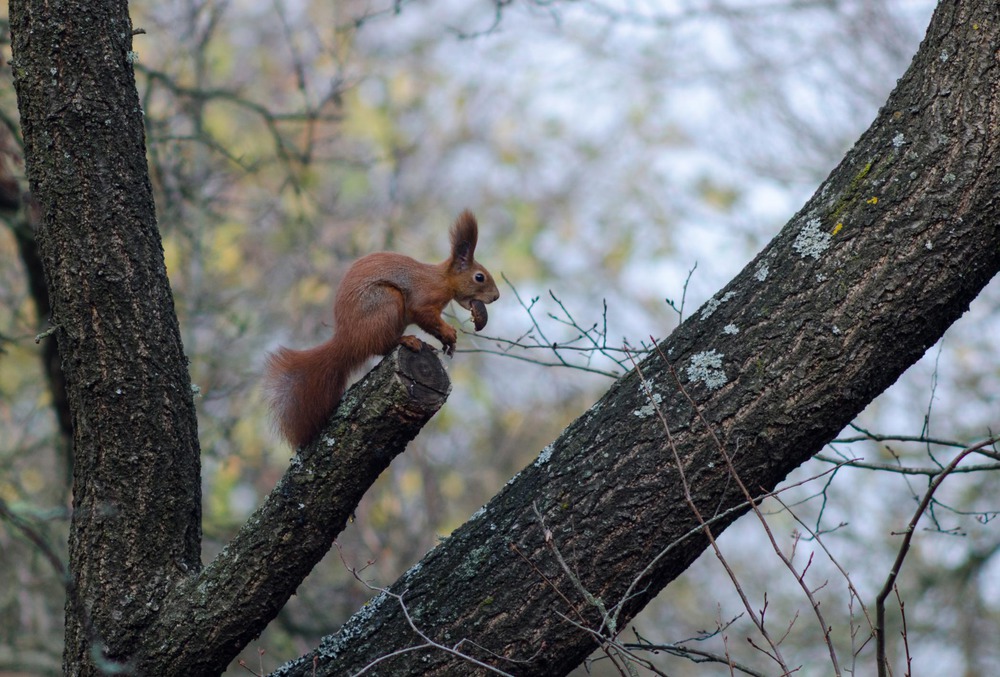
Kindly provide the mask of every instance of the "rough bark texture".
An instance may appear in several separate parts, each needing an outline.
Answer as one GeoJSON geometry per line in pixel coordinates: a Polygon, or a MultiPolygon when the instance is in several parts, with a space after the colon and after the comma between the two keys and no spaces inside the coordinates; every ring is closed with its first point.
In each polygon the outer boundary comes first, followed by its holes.
{"type": "Polygon", "coordinates": [[[425,345],[420,354],[399,347],[360,382],[346,393],[335,418],[317,440],[298,451],[281,480],[224,551],[199,574],[186,580],[170,595],[134,653],[138,674],[165,676],[208,675],[221,673],[234,656],[263,630],[329,549],[369,487],[445,402],[451,386],[438,354],[425,345]]]}
{"type": "MultiPolygon", "coordinates": [[[[41,220],[40,211],[35,200],[26,200],[17,192],[11,192],[17,199],[17,211],[10,220],[27,281],[27,285],[35,306],[38,320],[38,330],[41,334],[48,330],[52,311],[45,279],[44,268],[35,238],[35,232],[41,220]]],[[[65,377],[62,369],[57,340],[44,341],[40,356],[52,399],[52,407],[55,413],[59,431],[59,456],[64,470],[65,490],[67,496],[72,483],[72,412],[70,408],[65,377]]]]}
{"type": "Polygon", "coordinates": [[[84,1],[46,2],[24,0],[10,2],[13,64],[30,186],[44,213],[36,236],[45,270],[73,420],[75,465],[73,514],[69,547],[73,583],[67,597],[65,671],[70,674],[94,674],[103,660],[127,656],[169,590],[184,573],[200,569],[200,464],[193,396],[165,269],[146,164],[142,117],[130,60],[132,32],[125,1],[84,1]]]}
{"type": "MultiPolygon", "coordinates": [[[[675,450],[698,508],[718,533],[738,516],[743,499],[709,430],[718,435],[744,483],[755,492],[767,491],[818,450],[932,345],[1000,268],[1000,174],[998,170],[1000,6],[991,0],[940,3],[921,50],[876,120],[803,209],[731,283],[660,345],[667,361],[655,354],[640,365],[646,385],[635,372],[628,374],[483,509],[390,588],[402,598],[413,624],[435,641],[465,653],[518,676],[566,674],[595,648],[594,638],[569,620],[594,628],[622,627],[707,546],[684,496],[675,450]],[[580,581],[573,581],[556,559],[556,549],[580,581]]],[[[276,675],[345,675],[393,653],[366,675],[451,675],[483,672],[446,651],[414,648],[426,643],[412,629],[397,598],[381,594],[313,652],[277,670],[276,675]]]]}

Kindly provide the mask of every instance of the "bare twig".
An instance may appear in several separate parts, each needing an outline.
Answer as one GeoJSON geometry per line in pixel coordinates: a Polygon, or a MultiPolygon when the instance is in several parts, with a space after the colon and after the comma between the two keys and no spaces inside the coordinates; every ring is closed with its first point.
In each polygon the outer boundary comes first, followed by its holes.
{"type": "Polygon", "coordinates": [[[460,647],[468,640],[463,639],[452,646],[443,645],[431,639],[421,630],[415,624],[403,599],[404,594],[395,594],[386,589],[370,586],[359,578],[358,580],[370,588],[396,600],[411,630],[424,640],[423,644],[416,645],[388,653],[374,660],[355,673],[354,677],[365,674],[382,662],[403,654],[424,650],[438,650],[449,654],[491,673],[508,677],[513,677],[513,675],[481,661],[460,651],[460,647]]]}
{"type": "Polygon", "coordinates": [[[906,671],[904,677],[911,677],[912,673],[912,658],[909,647],[905,611],[905,603],[900,596],[897,585],[893,587],[899,606],[902,625],[901,635],[904,643],[904,651],[906,659],[906,671]]]}
{"type": "Polygon", "coordinates": [[[625,649],[655,652],[663,652],[675,656],[683,658],[695,663],[718,663],[729,666],[731,671],[735,670],[753,677],[765,677],[765,673],[760,672],[744,664],[733,660],[727,655],[722,655],[708,651],[683,645],[682,643],[664,644],[652,644],[637,634],[637,643],[627,643],[623,645],[625,649]]]}
{"type": "Polygon", "coordinates": [[[603,303],[602,320],[586,326],[578,321],[563,301],[550,290],[548,295],[559,308],[560,314],[547,313],[548,319],[575,331],[576,335],[566,340],[553,340],[549,335],[536,314],[539,297],[525,299],[508,279],[502,275],[502,279],[509,286],[518,302],[529,318],[530,327],[514,339],[477,334],[479,338],[494,343],[497,349],[475,348],[464,351],[501,355],[545,367],[562,367],[598,374],[612,378],[619,378],[620,371],[604,369],[592,365],[595,356],[602,356],[617,365],[621,371],[627,371],[630,355],[648,353],[650,349],[644,345],[639,351],[625,345],[619,346],[608,345],[607,336],[607,303],[603,303]],[[551,356],[550,360],[518,354],[529,351],[541,351],[551,356]],[[568,359],[569,354],[581,356],[568,359]]]}
{"type": "MultiPolygon", "coordinates": [[[[603,600],[590,593],[566,562],[554,539],[552,534],[545,524],[544,518],[536,504],[532,504],[533,510],[542,529],[546,545],[554,555],[564,573],[587,603],[599,611],[602,620],[600,628],[596,631],[589,628],[585,622],[582,614],[574,604],[570,606],[580,619],[579,623],[571,621],[575,625],[584,629],[598,638],[599,644],[610,661],[621,671],[627,670],[627,666],[621,663],[621,658],[615,648],[615,638],[618,632],[603,600]],[[603,633],[607,627],[607,634],[603,633]]],[[[544,577],[547,583],[555,589],[554,585],[548,578],[544,577]]],[[[556,592],[568,602],[563,594],[556,589],[556,592]]]]}
{"type": "Polygon", "coordinates": [[[381,656],[367,664],[359,672],[354,673],[354,677],[365,674],[384,661],[409,653],[426,650],[435,650],[442,651],[494,674],[509,677],[514,677],[511,674],[462,652],[461,648],[465,643],[474,646],[500,659],[514,663],[520,662],[497,654],[479,645],[464,639],[450,646],[442,644],[433,640],[415,624],[404,601],[405,591],[401,594],[394,593],[385,588],[378,587],[361,578],[360,573],[372,565],[374,561],[368,561],[360,570],[347,563],[340,545],[335,541],[342,563],[355,579],[368,589],[379,594],[397,601],[407,623],[412,631],[422,639],[423,643],[397,650],[381,656]]]}
{"type": "Polygon", "coordinates": [[[821,547],[829,560],[840,572],[845,580],[852,598],[857,599],[861,606],[864,615],[868,622],[869,628],[874,632],[874,624],[871,619],[867,608],[864,604],[861,595],[854,586],[849,574],[840,564],[827,547],[825,543],[820,537],[819,533],[814,531],[793,511],[782,500],[777,491],[767,496],[778,502],[787,512],[811,537],[813,541],[821,547]]]}
{"type": "MultiPolygon", "coordinates": [[[[857,460],[847,462],[822,454],[818,454],[813,458],[829,463],[838,463],[846,467],[895,473],[909,475],[922,475],[932,477],[939,475],[943,470],[939,467],[910,467],[881,463],[874,463],[857,460]]],[[[1000,470],[1000,463],[986,463],[956,468],[952,473],[957,474],[995,471],[1000,470]]]]}
{"type": "Polygon", "coordinates": [[[948,465],[944,467],[940,473],[932,479],[906,529],[903,533],[903,539],[892,567],[882,588],[876,598],[876,658],[879,677],[888,677],[889,669],[886,651],[885,622],[885,600],[894,588],[896,580],[909,550],[917,524],[930,505],[935,492],[947,476],[951,474],[964,458],[979,450],[996,444],[1000,437],[992,437],[977,444],[967,447],[957,454],[948,465]]]}
{"type": "Polygon", "coordinates": [[[687,292],[689,284],[698,264],[696,261],[690,270],[689,270],[683,286],[681,300],[679,306],[670,298],[666,298],[665,303],[678,314],[678,324],[683,323],[687,292]]]}
{"type": "Polygon", "coordinates": [[[930,444],[942,446],[946,446],[961,449],[967,445],[957,441],[931,437],[923,435],[916,435],[880,434],[869,431],[861,427],[855,423],[852,423],[848,426],[862,434],[859,436],[843,438],[837,438],[831,441],[831,444],[842,443],[851,443],[861,441],[870,441],[883,442],[887,441],[910,442],[915,442],[923,444],[930,444]]]}

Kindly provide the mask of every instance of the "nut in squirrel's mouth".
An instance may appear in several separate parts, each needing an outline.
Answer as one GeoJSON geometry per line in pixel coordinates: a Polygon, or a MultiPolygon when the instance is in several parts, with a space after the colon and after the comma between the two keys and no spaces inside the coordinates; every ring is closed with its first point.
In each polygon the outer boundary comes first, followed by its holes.
{"type": "Polygon", "coordinates": [[[475,299],[470,302],[470,308],[476,332],[481,330],[487,325],[488,315],[485,303],[477,299],[475,299]]]}

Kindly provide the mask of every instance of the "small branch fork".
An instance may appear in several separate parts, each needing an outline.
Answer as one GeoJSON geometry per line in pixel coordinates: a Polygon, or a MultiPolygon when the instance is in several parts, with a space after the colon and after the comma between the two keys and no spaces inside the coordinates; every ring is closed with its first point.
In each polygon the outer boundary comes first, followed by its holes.
{"type": "Polygon", "coordinates": [[[562,367],[597,374],[611,378],[617,378],[628,369],[628,361],[631,355],[648,353],[652,349],[644,344],[637,350],[623,346],[616,346],[608,344],[607,304],[604,300],[601,320],[585,326],[578,322],[565,303],[550,290],[549,296],[559,309],[559,314],[546,313],[547,318],[576,334],[565,340],[556,340],[550,337],[537,316],[536,306],[540,299],[539,295],[526,300],[506,277],[502,277],[529,318],[530,326],[515,339],[478,334],[479,338],[493,343],[496,348],[480,348],[467,351],[499,355],[545,367],[562,367]],[[619,370],[603,369],[593,364],[595,355],[605,358],[615,364],[619,370]],[[531,357],[527,353],[547,353],[549,357],[531,357]],[[579,356],[586,357],[581,362],[579,356]]]}
{"type": "MultiPolygon", "coordinates": [[[[630,361],[636,356],[644,356],[652,352],[655,341],[649,344],[644,343],[637,349],[629,345],[624,339],[621,345],[616,346],[608,344],[607,301],[602,301],[601,320],[586,326],[580,323],[566,305],[551,289],[548,293],[550,298],[559,308],[559,314],[546,313],[547,318],[576,333],[570,339],[560,341],[550,338],[536,314],[536,307],[541,297],[535,296],[526,300],[506,276],[501,276],[528,317],[530,326],[515,339],[477,334],[479,338],[492,342],[496,347],[492,349],[478,348],[464,351],[499,355],[545,367],[563,367],[601,375],[616,379],[629,368],[630,361]],[[619,370],[611,370],[595,367],[593,363],[595,355],[611,361],[619,370]],[[530,357],[526,354],[540,352],[551,355],[548,359],[544,357],[530,357]],[[586,358],[582,361],[577,360],[581,356],[586,358]]],[[[679,302],[666,297],[665,302],[676,314],[678,325],[683,321],[689,283],[697,267],[696,262],[688,272],[679,302]]]]}
{"type": "MultiPolygon", "coordinates": [[[[934,494],[948,476],[953,473],[964,458],[973,453],[985,451],[989,447],[995,447],[991,451],[996,452],[995,446],[1000,440],[1000,436],[993,436],[985,440],[962,450],[931,480],[930,484],[903,534],[903,539],[889,574],[881,590],[876,598],[876,645],[878,673],[879,677],[888,677],[890,671],[886,654],[885,609],[885,600],[895,589],[895,583],[909,550],[917,524],[930,505],[934,494]]],[[[908,667],[910,662],[908,643],[906,647],[908,667]]],[[[903,637],[906,642],[905,615],[903,637]]],[[[903,605],[900,599],[900,609],[903,613],[903,605]]]]}

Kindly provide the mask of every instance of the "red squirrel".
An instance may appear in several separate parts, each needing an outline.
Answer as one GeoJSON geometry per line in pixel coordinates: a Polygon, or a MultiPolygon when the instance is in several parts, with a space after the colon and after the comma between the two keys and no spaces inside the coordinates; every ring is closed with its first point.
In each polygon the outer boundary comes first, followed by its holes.
{"type": "Polygon", "coordinates": [[[268,356],[265,369],[265,384],[270,396],[273,416],[280,432],[296,448],[313,440],[341,400],[350,376],[372,356],[388,354],[398,343],[413,351],[419,351],[424,343],[416,337],[403,332],[412,323],[441,341],[445,353],[452,356],[457,338],[456,330],[441,319],[442,310],[452,300],[473,313],[477,330],[485,323],[485,305],[498,299],[499,292],[491,274],[474,259],[479,227],[472,213],[467,210],[461,213],[450,231],[451,257],[439,264],[425,264],[399,253],[377,252],[360,258],[351,265],[341,282],[334,301],[334,336],[321,345],[305,350],[294,350],[282,347],[268,356]]]}

